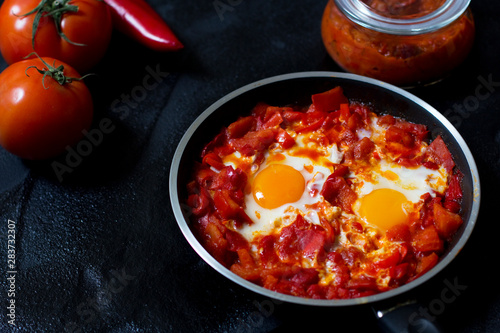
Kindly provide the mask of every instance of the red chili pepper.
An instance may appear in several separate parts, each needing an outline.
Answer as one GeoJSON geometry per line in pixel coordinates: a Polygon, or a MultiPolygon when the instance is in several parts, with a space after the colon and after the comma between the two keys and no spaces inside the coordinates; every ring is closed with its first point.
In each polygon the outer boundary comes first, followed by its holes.
{"type": "Polygon", "coordinates": [[[113,23],[116,28],[123,33],[133,38],[140,43],[156,51],[175,51],[183,48],[183,44],[179,40],[157,12],[147,3],[143,0],[103,0],[110,6],[113,19],[113,23]]]}

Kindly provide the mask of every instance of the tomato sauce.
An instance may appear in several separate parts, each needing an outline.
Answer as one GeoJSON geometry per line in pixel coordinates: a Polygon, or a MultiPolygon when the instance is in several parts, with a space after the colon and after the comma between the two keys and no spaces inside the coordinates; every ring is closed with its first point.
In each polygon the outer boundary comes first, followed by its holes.
{"type": "MultiPolygon", "coordinates": [[[[404,87],[430,83],[440,80],[465,60],[472,47],[475,33],[475,26],[470,9],[449,25],[434,31],[418,34],[404,35],[377,31],[371,28],[365,28],[346,17],[333,0],[329,0],[323,15],[321,29],[323,42],[329,55],[346,71],[374,78],[404,87]]],[[[400,1],[364,0],[365,4],[376,13],[386,17],[401,19],[410,19],[423,16],[434,11],[442,5],[443,1],[417,0],[400,1]]]]}

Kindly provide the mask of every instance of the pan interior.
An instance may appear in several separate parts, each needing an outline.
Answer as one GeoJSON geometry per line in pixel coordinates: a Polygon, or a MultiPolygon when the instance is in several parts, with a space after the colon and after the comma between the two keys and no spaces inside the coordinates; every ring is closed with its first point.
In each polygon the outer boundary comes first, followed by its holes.
{"type": "Polygon", "coordinates": [[[173,160],[170,181],[170,195],[175,216],[184,235],[198,254],[217,271],[233,281],[253,291],[266,296],[294,303],[313,305],[354,305],[382,300],[402,293],[423,283],[443,269],[458,253],[465,243],[471,233],[478,213],[480,196],[478,173],[471,153],[463,140],[451,124],[437,111],[423,101],[403,90],[381,82],[351,74],[324,72],[310,72],[308,73],[297,73],[270,78],[241,88],[216,102],[204,112],[200,116],[186,132],[180,143],[173,160]],[[243,115],[248,115],[251,109],[259,102],[282,106],[295,103],[302,104],[310,104],[312,94],[327,90],[340,85],[348,99],[370,105],[378,114],[388,114],[403,118],[409,121],[427,125],[432,139],[439,135],[443,138],[455,160],[456,165],[464,174],[462,186],[463,190],[463,224],[447,248],[439,263],[430,271],[420,278],[408,284],[384,293],[357,299],[341,300],[315,300],[280,294],[260,287],[239,277],[213,259],[198,242],[189,229],[189,211],[181,208],[187,195],[185,190],[194,161],[198,161],[200,152],[210,139],[220,132],[221,128],[228,125],[243,115]]]}

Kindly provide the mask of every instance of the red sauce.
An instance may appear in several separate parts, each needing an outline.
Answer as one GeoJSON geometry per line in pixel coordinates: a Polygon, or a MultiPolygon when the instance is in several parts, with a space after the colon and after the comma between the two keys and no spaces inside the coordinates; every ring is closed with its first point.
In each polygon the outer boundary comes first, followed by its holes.
{"type": "Polygon", "coordinates": [[[396,0],[360,0],[379,14],[387,17],[408,18],[420,17],[433,12],[437,9],[442,6],[445,0],[396,0]]]}
{"type": "MultiPolygon", "coordinates": [[[[465,60],[472,47],[475,33],[475,25],[469,9],[458,19],[450,25],[435,31],[418,35],[395,35],[376,31],[362,27],[350,20],[338,9],[333,0],[329,0],[323,15],[321,28],[323,41],[328,53],[344,70],[357,74],[374,78],[401,86],[410,86],[438,81],[444,77],[465,60]]],[[[381,15],[391,17],[415,17],[432,11],[441,5],[442,1],[419,1],[415,0],[399,1],[365,0],[364,2],[381,15]]]]}

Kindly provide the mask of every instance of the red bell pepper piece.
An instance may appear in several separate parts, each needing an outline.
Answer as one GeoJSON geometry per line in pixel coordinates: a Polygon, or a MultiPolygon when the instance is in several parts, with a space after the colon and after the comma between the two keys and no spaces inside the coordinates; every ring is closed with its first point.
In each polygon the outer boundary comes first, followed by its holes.
{"type": "Polygon", "coordinates": [[[377,121],[378,126],[379,125],[383,125],[390,126],[395,124],[396,122],[396,118],[395,118],[391,115],[384,115],[380,117],[379,117],[377,121]]]}
{"type": "Polygon", "coordinates": [[[445,194],[445,200],[443,206],[449,210],[454,213],[458,213],[460,209],[460,204],[463,194],[461,187],[461,183],[463,176],[463,174],[458,168],[451,178],[449,184],[448,188],[445,194]]]}
{"type": "Polygon", "coordinates": [[[347,103],[343,103],[340,105],[339,112],[339,120],[344,123],[347,122],[351,115],[351,112],[348,104],[347,103]]]}
{"type": "Polygon", "coordinates": [[[104,0],[110,7],[114,25],[118,30],[142,44],[156,51],[175,51],[183,48],[183,44],[178,39],[161,17],[148,3],[143,0],[104,0]]]}
{"type": "Polygon", "coordinates": [[[428,136],[429,132],[426,126],[426,125],[412,123],[410,122],[400,120],[399,124],[397,126],[407,132],[412,134],[416,139],[421,140],[425,140],[428,136]]]}
{"type": "Polygon", "coordinates": [[[228,249],[229,251],[233,251],[235,252],[241,249],[248,249],[249,247],[248,241],[239,233],[238,232],[227,229],[225,232],[225,237],[228,243],[228,249]]]}
{"type": "Polygon", "coordinates": [[[224,189],[220,190],[216,190],[213,197],[214,204],[217,212],[219,216],[223,219],[231,219],[237,217],[238,213],[241,208],[239,204],[235,202],[231,196],[231,191],[224,189]]]}
{"type": "Polygon", "coordinates": [[[441,136],[437,136],[432,143],[428,146],[425,154],[429,160],[441,165],[445,168],[447,172],[451,173],[455,165],[453,158],[441,136]]]}
{"type": "Polygon", "coordinates": [[[396,266],[390,268],[389,273],[389,274],[394,280],[399,281],[404,279],[407,275],[410,267],[409,263],[403,263],[396,266]]]}
{"type": "Polygon", "coordinates": [[[252,116],[248,116],[246,117],[242,117],[228,126],[227,131],[228,138],[232,139],[237,138],[243,137],[244,135],[255,128],[255,126],[256,122],[254,117],[252,116]]]}
{"type": "Polygon", "coordinates": [[[335,166],[333,173],[329,175],[329,178],[338,177],[342,177],[346,176],[349,172],[349,167],[345,165],[341,164],[335,166]]]}
{"type": "Polygon", "coordinates": [[[316,111],[327,112],[331,111],[335,111],[339,109],[341,104],[345,104],[348,103],[348,99],[344,96],[342,88],[339,86],[324,92],[312,95],[312,102],[314,107],[316,111]]]}
{"type": "Polygon", "coordinates": [[[280,112],[274,112],[266,115],[265,122],[261,125],[260,129],[276,128],[277,127],[284,121],[280,112]]]}
{"type": "Polygon", "coordinates": [[[209,221],[206,225],[203,231],[203,244],[207,249],[209,253],[211,253],[214,258],[220,262],[224,262],[226,257],[228,244],[225,238],[220,226],[217,222],[213,221],[209,221]]]}
{"type": "Polygon", "coordinates": [[[354,113],[348,118],[347,125],[347,126],[350,130],[355,131],[359,128],[361,128],[363,124],[363,120],[359,114],[358,113],[354,113]]]}
{"type": "Polygon", "coordinates": [[[230,146],[237,150],[242,154],[247,156],[251,156],[268,148],[275,140],[275,132],[271,129],[265,129],[260,131],[251,131],[246,134],[242,138],[231,139],[229,142],[230,146]]]}
{"type": "Polygon", "coordinates": [[[225,166],[220,156],[212,152],[210,152],[203,157],[202,162],[218,170],[222,170],[225,166]]]}
{"type": "Polygon", "coordinates": [[[328,177],[325,182],[320,193],[324,197],[326,201],[330,202],[332,205],[341,207],[345,211],[352,214],[352,204],[356,201],[357,195],[355,191],[351,189],[344,178],[336,176],[333,174],[328,177]]]}
{"type": "Polygon", "coordinates": [[[395,266],[400,262],[401,256],[399,252],[392,252],[384,257],[376,260],[372,263],[376,269],[383,269],[390,268],[395,266]]]}
{"type": "Polygon", "coordinates": [[[203,188],[202,187],[199,194],[193,194],[189,195],[188,200],[188,205],[191,207],[192,211],[191,211],[194,215],[199,216],[205,215],[208,211],[210,202],[209,195],[205,189],[203,188]]]}
{"type": "Polygon", "coordinates": [[[261,250],[259,253],[260,259],[264,264],[268,264],[275,263],[279,261],[279,259],[274,248],[275,244],[275,238],[271,235],[266,235],[259,240],[259,247],[261,250]]]}
{"type": "Polygon", "coordinates": [[[393,142],[402,144],[403,146],[407,148],[411,148],[415,145],[415,141],[412,135],[408,132],[404,130],[397,126],[391,126],[386,130],[385,137],[385,138],[387,142],[393,142]]]}
{"type": "Polygon", "coordinates": [[[291,148],[294,144],[295,146],[295,139],[288,134],[284,129],[280,128],[279,128],[276,135],[276,141],[281,144],[282,148],[285,149],[291,148]]]}
{"type": "Polygon", "coordinates": [[[361,160],[368,161],[373,152],[375,148],[375,144],[369,138],[365,137],[359,141],[352,146],[352,157],[356,160],[361,160]]]}
{"type": "MultiPolygon", "coordinates": [[[[233,191],[232,196],[235,200],[234,196],[237,190],[242,190],[245,188],[247,181],[247,175],[239,168],[235,169],[231,166],[224,166],[219,173],[215,176],[210,185],[209,188],[213,190],[220,189],[224,189],[228,190],[233,191]]],[[[239,201],[238,204],[242,204],[239,201]]]]}
{"type": "Polygon", "coordinates": [[[434,226],[430,226],[418,231],[413,237],[412,244],[415,251],[425,253],[429,253],[434,251],[438,252],[443,249],[443,242],[440,238],[437,230],[434,226]]]}
{"type": "Polygon", "coordinates": [[[305,113],[298,111],[294,111],[294,110],[290,108],[288,109],[284,109],[282,115],[285,125],[287,126],[295,122],[299,122],[305,118],[305,113]]]}

